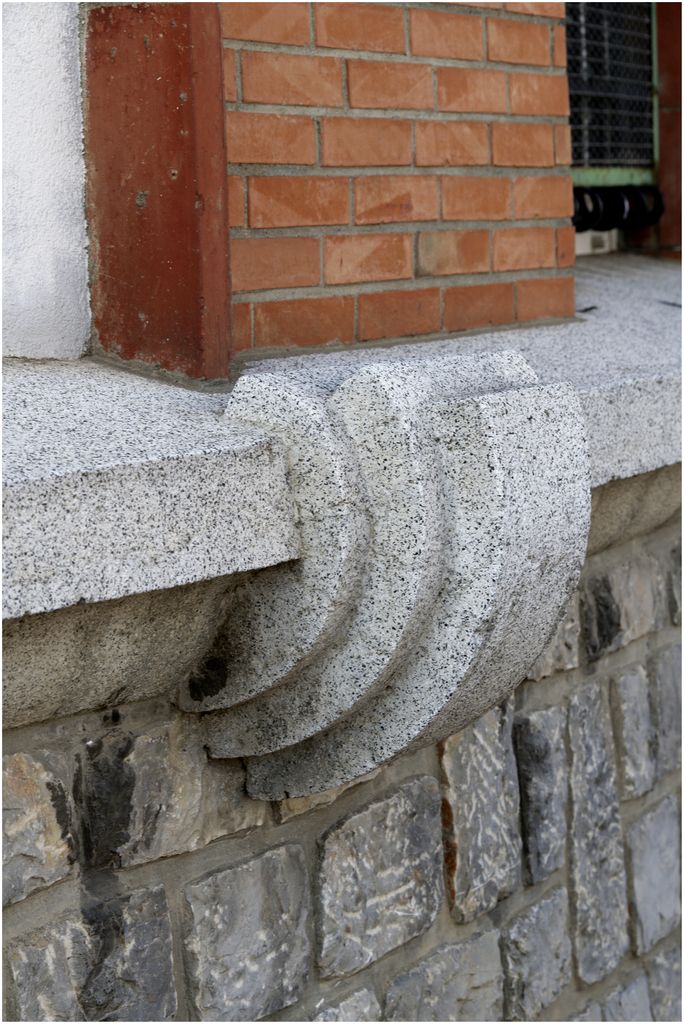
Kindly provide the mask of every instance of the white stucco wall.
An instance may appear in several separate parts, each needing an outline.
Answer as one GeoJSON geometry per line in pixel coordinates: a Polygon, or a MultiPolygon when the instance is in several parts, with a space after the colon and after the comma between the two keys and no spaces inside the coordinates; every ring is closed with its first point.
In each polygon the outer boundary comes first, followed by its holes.
{"type": "Polygon", "coordinates": [[[84,211],[84,161],[83,157],[78,10],[78,3],[4,3],[2,8],[3,42],[3,354],[39,358],[76,358],[85,352],[90,326],[87,278],[87,241],[84,211]]]}

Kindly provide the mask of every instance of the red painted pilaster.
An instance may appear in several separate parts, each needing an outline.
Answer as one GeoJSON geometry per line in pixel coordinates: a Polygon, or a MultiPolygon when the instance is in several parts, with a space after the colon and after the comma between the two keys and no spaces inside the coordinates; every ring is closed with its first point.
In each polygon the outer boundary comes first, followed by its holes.
{"type": "Polygon", "coordinates": [[[94,7],[87,13],[85,96],[86,121],[87,209],[91,239],[91,282],[95,351],[200,379],[227,377],[230,355],[230,292],[225,139],[222,76],[222,54],[218,4],[160,3],[94,7]]]}

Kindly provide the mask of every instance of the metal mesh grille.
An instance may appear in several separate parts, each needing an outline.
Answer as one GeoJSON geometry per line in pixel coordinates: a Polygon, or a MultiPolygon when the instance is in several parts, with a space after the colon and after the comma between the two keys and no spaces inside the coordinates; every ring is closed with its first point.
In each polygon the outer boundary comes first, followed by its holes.
{"type": "Polygon", "coordinates": [[[650,166],[653,162],[653,128],[651,3],[595,3],[567,3],[568,70],[570,95],[573,165],[587,167],[610,166],[650,166]]]}

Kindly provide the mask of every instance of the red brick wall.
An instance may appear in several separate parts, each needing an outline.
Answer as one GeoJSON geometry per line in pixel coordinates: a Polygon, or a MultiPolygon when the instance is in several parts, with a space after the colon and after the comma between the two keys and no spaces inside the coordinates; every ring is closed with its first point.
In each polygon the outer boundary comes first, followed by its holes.
{"type": "Polygon", "coordinates": [[[572,208],[563,4],[277,4],[221,3],[229,186],[234,350],[373,341],[390,338],[445,335],[467,329],[573,315],[574,236],[569,220],[572,208]]]}

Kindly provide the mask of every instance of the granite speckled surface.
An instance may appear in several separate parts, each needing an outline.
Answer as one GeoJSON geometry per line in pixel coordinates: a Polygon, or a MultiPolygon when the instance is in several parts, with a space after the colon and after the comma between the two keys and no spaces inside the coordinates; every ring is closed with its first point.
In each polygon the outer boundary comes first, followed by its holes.
{"type": "MultiPolygon", "coordinates": [[[[298,372],[302,391],[326,396],[329,420],[339,424],[341,440],[358,464],[358,482],[346,494],[345,506],[365,505],[370,525],[360,572],[346,584],[351,608],[331,644],[249,701],[227,684],[206,687],[209,700],[201,704],[209,749],[215,757],[249,757],[248,785],[251,795],[279,799],[340,785],[379,766],[407,748],[446,737],[507,696],[539,654],[577,581],[586,546],[590,512],[588,463],[581,408],[574,388],[559,384],[537,386],[534,373],[517,352],[432,356],[420,361],[393,361],[364,366],[340,381],[325,363],[301,366],[298,372]]],[[[248,387],[261,390],[260,408],[277,401],[289,378],[284,371],[255,375],[248,387]]],[[[302,549],[302,562],[310,560],[325,579],[326,546],[317,543],[302,549]]],[[[276,590],[269,595],[274,620],[283,597],[276,590]]],[[[236,636],[242,632],[242,620],[233,613],[229,628],[236,636]]],[[[302,617],[317,599],[310,591],[302,603],[302,617]]],[[[320,486],[327,489],[334,467],[326,475],[324,466],[320,486]]],[[[239,409],[241,381],[233,394],[239,409]]]]}
{"type": "Polygon", "coordinates": [[[227,424],[221,414],[225,398],[202,395],[84,361],[74,363],[17,361],[4,364],[4,619],[170,587],[273,564],[297,557],[300,548],[279,439],[247,426],[227,424]]]}
{"type": "MultiPolygon", "coordinates": [[[[174,586],[296,558],[299,548],[285,475],[284,436],[226,420],[231,417],[231,396],[198,394],[82,360],[77,363],[7,360],[5,367],[4,408],[5,422],[5,618],[174,586]]],[[[522,353],[542,383],[567,381],[577,388],[586,420],[593,487],[680,461],[680,403],[679,348],[681,293],[678,267],[642,256],[622,255],[580,260],[577,269],[577,322],[500,331],[429,343],[264,360],[247,367],[246,376],[285,371],[293,384],[319,370],[331,390],[367,363],[429,359],[439,355],[512,349],[522,353]]]]}
{"type": "Polygon", "coordinates": [[[306,364],[309,373],[316,364],[329,375],[346,376],[364,362],[430,358],[436,355],[513,349],[519,351],[535,370],[541,383],[570,382],[579,392],[587,425],[593,486],[639,474],[681,461],[681,424],[680,401],[681,272],[677,263],[631,254],[581,258],[576,265],[576,321],[562,324],[522,327],[409,345],[258,361],[248,365],[248,373],[268,372],[286,366],[291,375],[306,364]]]}

